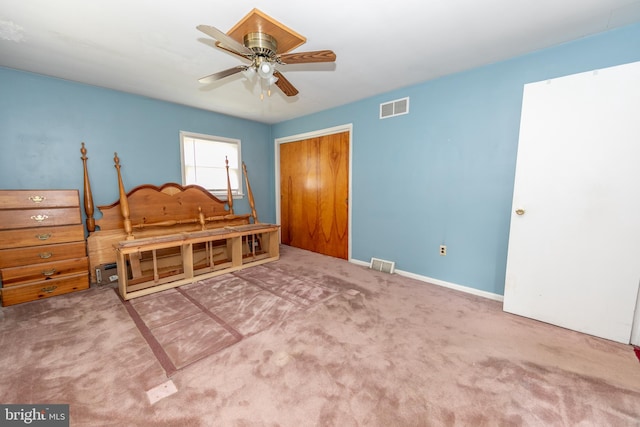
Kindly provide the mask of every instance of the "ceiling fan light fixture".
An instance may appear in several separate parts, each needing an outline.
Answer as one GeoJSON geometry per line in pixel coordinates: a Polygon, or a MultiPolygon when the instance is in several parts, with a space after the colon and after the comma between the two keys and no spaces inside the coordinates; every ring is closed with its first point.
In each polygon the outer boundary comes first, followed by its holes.
{"type": "Polygon", "coordinates": [[[275,68],[274,64],[268,61],[263,61],[259,63],[258,67],[257,72],[260,77],[264,79],[268,79],[272,77],[275,70],[275,68]]]}
{"type": "Polygon", "coordinates": [[[248,80],[251,81],[253,80],[256,74],[256,69],[253,67],[248,67],[243,71],[242,72],[243,76],[248,80]]]}

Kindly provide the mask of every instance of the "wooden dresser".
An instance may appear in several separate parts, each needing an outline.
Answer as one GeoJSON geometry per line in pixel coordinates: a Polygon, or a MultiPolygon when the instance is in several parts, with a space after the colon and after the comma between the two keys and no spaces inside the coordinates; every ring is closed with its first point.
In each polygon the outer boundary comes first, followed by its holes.
{"type": "Polygon", "coordinates": [[[89,288],[89,272],[85,238],[80,209],[79,190],[0,190],[0,279],[2,283],[2,305],[6,306],[49,297],[89,288]]]}

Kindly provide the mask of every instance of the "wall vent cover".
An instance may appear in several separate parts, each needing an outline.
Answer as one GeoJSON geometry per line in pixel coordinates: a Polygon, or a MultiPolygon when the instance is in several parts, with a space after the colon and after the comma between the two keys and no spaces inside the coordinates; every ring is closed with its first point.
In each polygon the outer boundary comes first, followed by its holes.
{"type": "Polygon", "coordinates": [[[392,274],[395,268],[395,262],[380,259],[376,258],[371,258],[370,269],[371,269],[392,274]]]}
{"type": "Polygon", "coordinates": [[[409,97],[404,98],[380,104],[380,119],[388,118],[409,113],[409,97]]]}

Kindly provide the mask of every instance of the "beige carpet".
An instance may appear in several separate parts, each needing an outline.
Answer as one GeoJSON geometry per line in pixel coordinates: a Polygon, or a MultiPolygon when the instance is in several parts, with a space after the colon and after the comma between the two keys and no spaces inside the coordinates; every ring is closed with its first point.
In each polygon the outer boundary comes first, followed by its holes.
{"type": "Polygon", "coordinates": [[[281,323],[290,316],[349,289],[349,283],[324,275],[313,277],[302,277],[275,264],[266,264],[201,281],[188,285],[124,302],[129,313],[168,375],[172,376],[178,370],[228,347],[277,323],[281,323]]]}
{"type": "MultiPolygon", "coordinates": [[[[504,313],[500,303],[401,277],[377,272],[339,260],[283,246],[281,259],[271,266],[305,279],[324,277],[326,282],[347,283],[336,295],[288,315],[256,333],[176,371],[170,379],[113,289],[95,289],[2,309],[0,340],[0,403],[69,403],[72,426],[551,426],[640,426],[640,364],[630,347],[504,313]],[[156,387],[175,392],[157,401],[147,392],[156,387]]],[[[255,331],[249,322],[237,330],[255,331]]]]}

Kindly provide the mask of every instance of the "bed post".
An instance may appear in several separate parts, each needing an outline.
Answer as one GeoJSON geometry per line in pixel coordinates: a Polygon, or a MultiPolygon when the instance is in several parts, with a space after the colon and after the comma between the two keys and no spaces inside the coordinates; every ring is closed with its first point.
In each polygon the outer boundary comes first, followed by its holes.
{"type": "Polygon", "coordinates": [[[203,212],[201,206],[199,206],[198,209],[198,221],[201,227],[201,230],[206,230],[206,220],[203,212]]]}
{"type": "Polygon", "coordinates": [[[254,197],[253,196],[249,180],[245,163],[243,162],[242,166],[247,188],[248,198],[249,203],[251,211],[251,214],[254,220],[254,223],[259,223],[257,213],[255,207],[254,197]]]}
{"type": "Polygon", "coordinates": [[[225,155],[225,160],[227,179],[227,203],[229,207],[229,213],[233,215],[234,214],[233,205],[233,200],[231,187],[229,171],[229,164],[228,159],[225,155]]]}
{"type": "Polygon", "coordinates": [[[84,208],[86,216],[86,224],[87,230],[90,234],[95,231],[94,205],[93,201],[91,188],[88,174],[87,163],[88,158],[86,157],[87,152],[84,141],[81,144],[81,150],[83,166],[84,176],[84,208]]]}
{"type": "Polygon", "coordinates": [[[123,219],[124,225],[124,229],[127,235],[126,240],[130,240],[134,238],[132,231],[132,226],[130,218],[130,212],[126,193],[124,187],[121,175],[120,167],[120,160],[116,152],[114,155],[114,161],[117,172],[119,193],[120,207],[123,219]]]}

